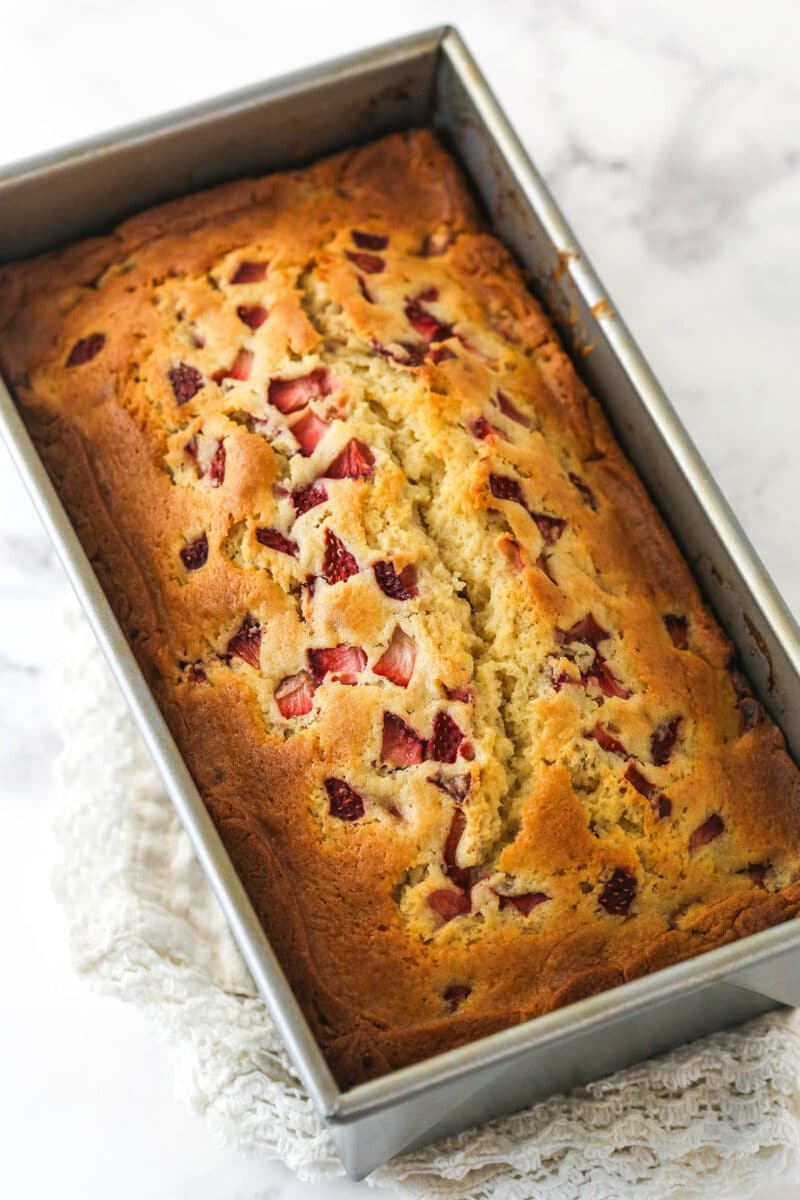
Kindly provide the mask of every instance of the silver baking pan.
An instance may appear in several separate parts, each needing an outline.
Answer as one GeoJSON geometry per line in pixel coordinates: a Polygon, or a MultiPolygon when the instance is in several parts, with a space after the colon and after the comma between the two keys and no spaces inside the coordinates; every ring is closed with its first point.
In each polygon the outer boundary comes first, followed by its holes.
{"type": "MultiPolygon", "coordinates": [[[[757,694],[781,727],[795,758],[800,758],[800,632],[762,566],[456,31],[444,27],[304,71],[0,171],[0,261],[23,257],[107,228],[136,209],[233,177],[291,166],[406,126],[433,125],[459,159],[495,228],[517,256],[558,325],[586,380],[603,402],[619,437],[680,544],[719,619],[736,645],[757,694]]],[[[783,1003],[800,1005],[800,922],[789,922],[342,1093],[338,1089],[249,903],[189,774],[15,408],[0,380],[0,428],[139,726],[256,982],[304,1083],[335,1137],[345,1168],[356,1179],[398,1154],[718,1029],[746,1020],[783,1003]]]]}

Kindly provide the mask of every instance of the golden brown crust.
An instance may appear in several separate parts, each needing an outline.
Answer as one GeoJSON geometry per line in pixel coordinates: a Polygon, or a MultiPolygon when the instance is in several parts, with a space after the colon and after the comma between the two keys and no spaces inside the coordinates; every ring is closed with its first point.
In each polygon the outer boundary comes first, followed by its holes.
{"type": "Polygon", "coordinates": [[[796,915],[800,906],[800,782],[779,735],[729,673],[730,646],[703,605],[685,563],[506,250],[482,228],[456,167],[427,131],[349,151],[304,171],[239,182],[141,214],[106,237],[0,271],[0,359],[34,438],[334,1071],[343,1085],[387,1071],[796,915]],[[326,494],[305,510],[310,485],[326,494]]]}

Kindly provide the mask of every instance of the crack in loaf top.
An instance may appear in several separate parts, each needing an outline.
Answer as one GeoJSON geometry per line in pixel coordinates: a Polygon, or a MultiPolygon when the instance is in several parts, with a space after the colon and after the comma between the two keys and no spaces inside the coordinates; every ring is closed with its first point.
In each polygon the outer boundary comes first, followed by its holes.
{"type": "Polygon", "coordinates": [[[418,131],[343,154],[306,170],[226,186],[135,217],[109,236],[0,272],[0,352],[26,419],[286,970],[341,1083],[351,1083],[556,1006],[793,914],[798,906],[798,778],[779,737],[730,665],[730,646],[702,605],[688,570],[506,250],[481,226],[455,166],[429,133],[418,131]]]}

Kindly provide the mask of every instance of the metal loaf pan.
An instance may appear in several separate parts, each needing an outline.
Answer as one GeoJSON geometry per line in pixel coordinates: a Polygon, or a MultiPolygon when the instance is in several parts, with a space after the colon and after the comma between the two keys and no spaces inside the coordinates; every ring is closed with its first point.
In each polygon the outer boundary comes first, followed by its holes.
{"type": "MultiPolygon", "coordinates": [[[[621,440],[682,547],[718,617],[737,646],[757,693],[781,727],[796,758],[800,758],[800,633],[761,565],[455,30],[443,28],[398,41],[0,171],[0,261],[25,256],[107,228],[136,209],[225,179],[290,166],[406,126],[432,125],[459,159],[493,224],[533,279],[544,305],[556,319],[584,377],[603,402],[621,440]]],[[[6,389],[0,380],[0,424],[12,454],[137,721],[265,1002],[319,1111],[331,1129],[348,1172],[357,1179],[399,1153],[707,1033],[742,1021],[783,1003],[800,1004],[800,922],[789,922],[342,1093],[338,1089],[256,918],[200,798],[6,389]]]]}

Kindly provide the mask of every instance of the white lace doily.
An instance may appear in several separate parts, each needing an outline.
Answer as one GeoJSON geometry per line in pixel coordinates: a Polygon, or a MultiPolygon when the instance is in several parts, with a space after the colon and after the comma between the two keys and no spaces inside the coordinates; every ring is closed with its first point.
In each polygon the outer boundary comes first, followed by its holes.
{"type": "MultiPolygon", "coordinates": [[[[66,913],[75,967],[87,980],[146,1009],[174,1057],[178,1094],[204,1115],[219,1142],[279,1159],[306,1179],[342,1173],[332,1142],[295,1075],[86,622],[72,601],[65,609],[64,661],[54,666],[62,702],[64,747],[55,771],[55,828],[59,854],[55,889],[66,913]]],[[[412,1196],[441,1196],[457,1200],[636,1200],[737,1193],[797,1166],[800,1161],[800,1020],[776,1013],[733,1032],[719,1034],[576,1091],[411,1154],[374,1173],[368,1183],[412,1196]]]]}

